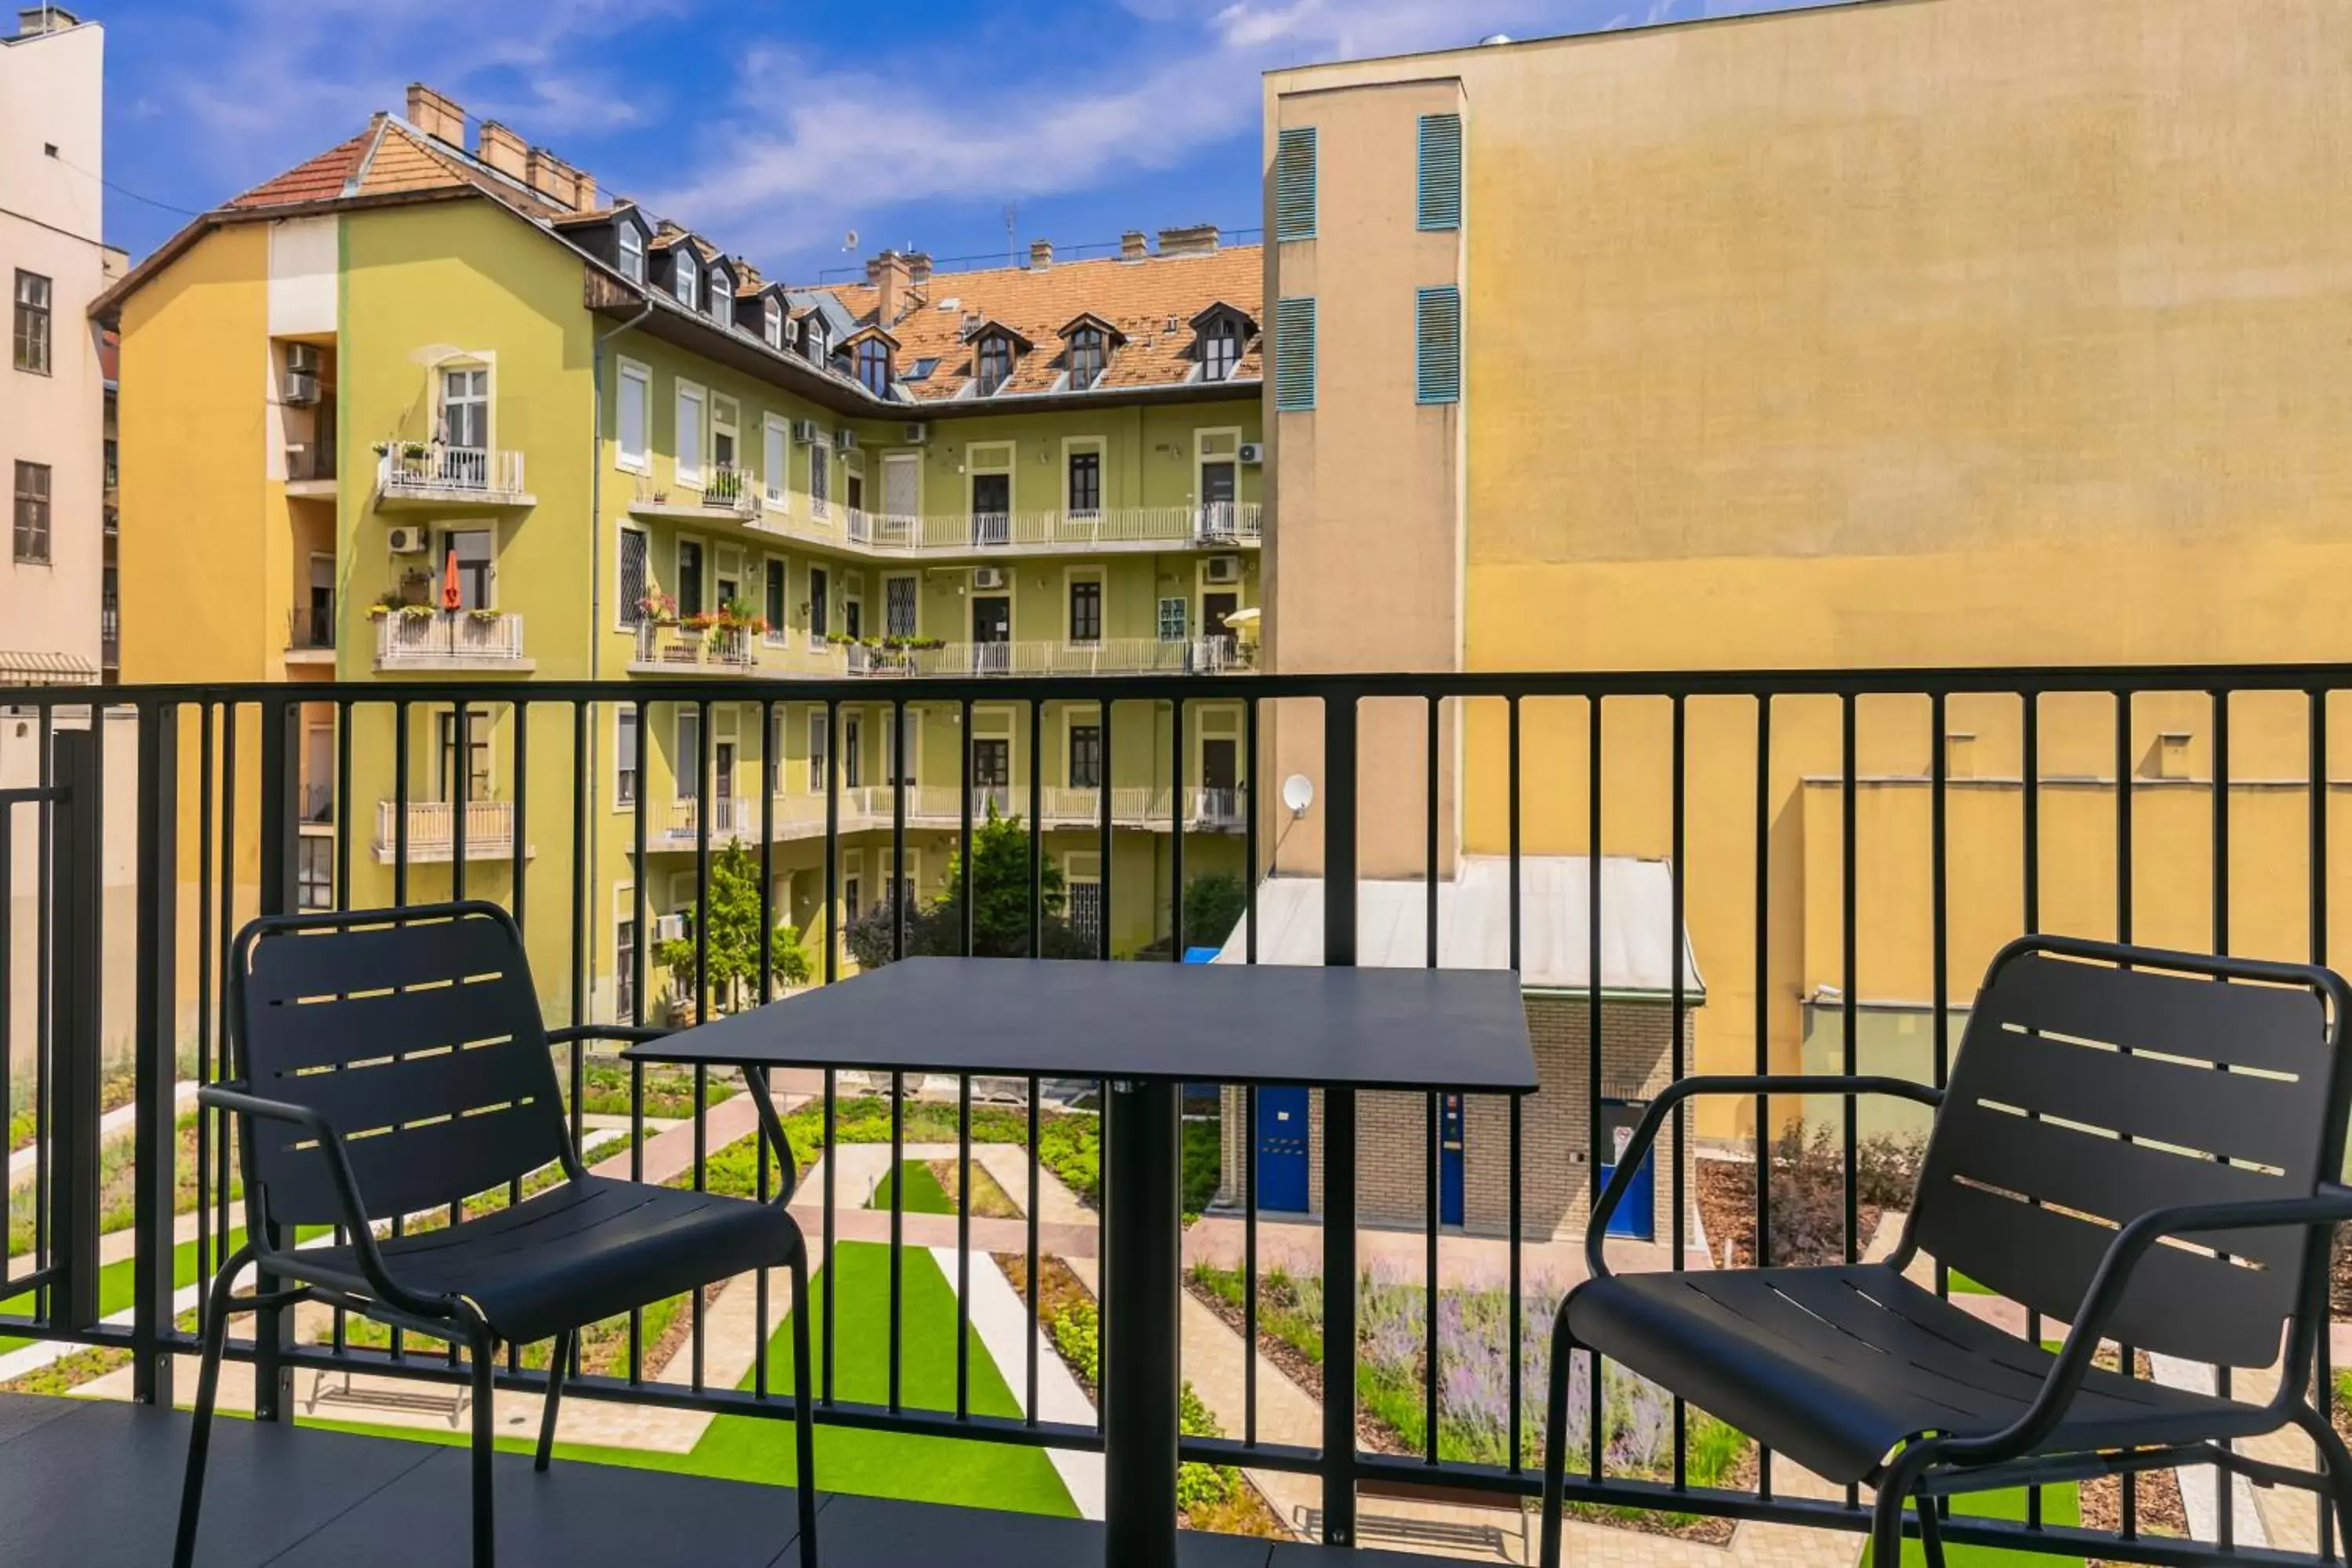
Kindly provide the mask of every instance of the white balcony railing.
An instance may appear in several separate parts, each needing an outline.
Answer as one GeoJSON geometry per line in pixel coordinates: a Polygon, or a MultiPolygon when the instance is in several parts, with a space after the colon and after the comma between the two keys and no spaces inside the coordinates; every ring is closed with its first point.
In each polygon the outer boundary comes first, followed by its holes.
{"type": "Polygon", "coordinates": [[[883,553],[967,553],[1002,549],[1079,549],[1107,545],[1180,547],[1256,543],[1262,535],[1262,510],[1258,503],[1225,502],[1168,507],[1109,508],[1088,510],[1034,510],[920,516],[855,511],[848,515],[848,538],[883,553]]]}
{"type": "Polygon", "coordinates": [[[524,661],[522,616],[511,614],[471,611],[435,611],[423,616],[394,612],[376,617],[378,668],[495,668],[514,667],[524,661]]]}
{"type": "Polygon", "coordinates": [[[728,517],[745,521],[755,521],[761,512],[761,501],[756,479],[751,471],[730,463],[705,466],[699,487],[657,486],[649,474],[637,477],[634,510],[659,514],[728,517]]]}
{"type": "MultiPolygon", "coordinates": [[[[720,794],[711,801],[709,815],[711,844],[756,841],[761,827],[759,804],[756,798],[720,794]]],[[[654,836],[667,847],[692,846],[699,842],[704,803],[696,797],[670,801],[654,836]]]]}
{"type": "MultiPolygon", "coordinates": [[[[897,792],[888,784],[844,785],[838,790],[837,822],[842,832],[881,830],[894,825],[897,792]]],[[[776,794],[769,805],[772,834],[778,840],[822,836],[826,826],[826,800],[823,792],[795,788],[776,794]]],[[[1194,831],[1237,831],[1244,823],[1245,802],[1238,789],[1191,786],[1183,793],[1185,826],[1194,831]]],[[[1171,795],[1166,787],[1122,786],[1110,792],[1114,826],[1166,831],[1171,824],[1171,795]]],[[[905,789],[905,822],[910,826],[933,829],[958,828],[961,820],[961,797],[956,785],[916,784],[905,789]]],[[[1050,785],[1039,791],[1044,823],[1050,827],[1087,828],[1100,821],[1101,791],[1050,785]]],[[[992,809],[997,816],[1026,822],[1030,792],[1025,780],[1008,784],[975,786],[971,792],[973,822],[984,822],[992,809]]],[[[722,798],[712,822],[712,844],[732,839],[756,843],[761,829],[757,798],[722,798]]],[[[675,803],[656,838],[668,847],[689,847],[698,842],[698,812],[694,802],[675,803]]]]}
{"type": "Polygon", "coordinates": [[[378,457],[378,491],[384,500],[452,500],[463,502],[513,503],[528,500],[522,451],[453,447],[434,443],[391,442],[378,457]]]}
{"type": "Polygon", "coordinates": [[[1069,643],[1053,639],[1007,642],[951,642],[930,647],[845,645],[845,672],[853,675],[940,677],[982,675],[1099,675],[1224,673],[1243,667],[1237,641],[1232,637],[1213,637],[1173,640],[1149,638],[1107,638],[1089,643],[1069,643]]]}
{"type": "Polygon", "coordinates": [[[747,626],[730,626],[702,630],[642,621],[636,626],[630,669],[638,673],[697,670],[730,674],[745,673],[757,668],[760,636],[747,626]]]}
{"type": "MultiPolygon", "coordinates": [[[[447,861],[454,858],[458,805],[446,802],[412,801],[406,804],[406,858],[413,862],[447,861]]],[[[510,858],[514,847],[514,805],[509,801],[479,800],[463,805],[467,859],[510,858]]],[[[402,805],[394,800],[378,800],[373,848],[378,860],[390,863],[400,847],[399,828],[402,805]]]]}

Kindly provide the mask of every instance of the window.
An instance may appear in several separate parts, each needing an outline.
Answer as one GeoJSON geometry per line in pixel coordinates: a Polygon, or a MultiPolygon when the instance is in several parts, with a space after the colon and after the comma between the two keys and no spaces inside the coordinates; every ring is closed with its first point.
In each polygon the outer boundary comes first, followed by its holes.
{"type": "Polygon", "coordinates": [[[821,439],[810,447],[809,495],[812,517],[821,519],[826,517],[829,497],[829,480],[830,449],[821,439]]]}
{"type": "Polygon", "coordinates": [[[858,379],[874,396],[887,398],[889,395],[890,370],[888,345],[877,338],[867,338],[856,346],[856,366],[858,379]]]}
{"type": "Polygon", "coordinates": [[[924,356],[917,359],[911,368],[905,373],[901,379],[909,382],[919,382],[929,379],[939,363],[937,356],[924,356]]]}
{"type": "Polygon", "coordinates": [[[826,713],[822,708],[811,711],[807,718],[808,756],[807,788],[811,794],[824,794],[828,787],[829,747],[830,734],[826,713]]]}
{"type": "Polygon", "coordinates": [[[1238,323],[1232,317],[1220,315],[1204,329],[1200,346],[1202,380],[1213,382],[1228,381],[1233,377],[1240,357],[1241,335],[1238,323]]]}
{"type": "Polygon", "coordinates": [[[14,369],[41,374],[50,374],[52,361],[51,280],[47,277],[19,269],[15,274],[12,354],[14,369]]]}
{"type": "Polygon", "coordinates": [[[828,574],[824,569],[812,566],[809,572],[809,629],[812,647],[824,647],[830,630],[828,596],[829,589],[828,574]]]}
{"type": "Polygon", "coordinates": [[[442,375],[442,434],[448,447],[455,452],[480,452],[489,447],[488,368],[481,365],[446,369],[442,375]]]}
{"type": "Polygon", "coordinates": [[[1316,301],[1312,298],[1278,300],[1275,321],[1275,363],[1276,405],[1277,411],[1309,411],[1315,407],[1317,385],[1316,301]]]}
{"type": "Polygon", "coordinates": [[[821,366],[827,363],[830,353],[829,335],[823,323],[812,318],[809,323],[807,338],[807,356],[821,366]]]}
{"type": "Polygon", "coordinates": [[[1069,384],[1072,390],[1090,389],[1100,377],[1105,367],[1104,335],[1098,328],[1083,327],[1072,334],[1069,350],[1069,384]]]}
{"type": "Polygon", "coordinates": [[[981,339],[978,349],[978,369],[979,396],[992,395],[1009,378],[1012,367],[1012,346],[1010,341],[1001,334],[992,333],[981,339]]]}
{"type": "Polygon", "coordinates": [[[916,782],[915,773],[919,761],[920,725],[919,710],[894,704],[884,725],[884,784],[913,785],[916,782]],[[907,743],[907,756],[902,765],[898,742],[902,726],[907,743]]]}
{"type": "Polygon", "coordinates": [[[710,447],[714,483],[733,471],[739,463],[740,407],[733,399],[714,395],[710,400],[711,426],[710,447]]]}
{"type": "Polygon", "coordinates": [[[703,609],[703,551],[700,542],[682,539],[677,543],[677,611],[680,617],[692,616],[703,609]]]}
{"type": "Polygon", "coordinates": [[[51,560],[50,539],[51,467],[19,460],[15,462],[13,559],[19,563],[47,563],[51,560]]]}
{"type": "Polygon", "coordinates": [[[335,846],[332,837],[311,835],[299,838],[298,881],[299,908],[304,911],[322,911],[333,909],[333,858],[335,846]]]}
{"type": "Polygon", "coordinates": [[[786,639],[787,563],[781,559],[770,558],[764,563],[762,615],[767,624],[766,641],[780,643],[786,639]]]}
{"type": "Polygon", "coordinates": [[[1097,789],[1102,785],[1102,731],[1097,721],[1073,724],[1068,732],[1068,786],[1074,789],[1097,789]]]}
{"type": "Polygon", "coordinates": [[[690,310],[696,309],[698,277],[698,266],[688,243],[682,241],[673,247],[676,258],[675,297],[690,310]]]}
{"type": "Polygon", "coordinates": [[[1454,113],[1422,115],[1418,121],[1417,228],[1425,231],[1454,230],[1460,227],[1462,197],[1462,134],[1460,115],[1454,113]]]}
{"type": "Polygon", "coordinates": [[[785,316],[781,301],[771,295],[763,304],[763,338],[771,347],[781,351],[783,347],[783,337],[785,316]]]}
{"type": "Polygon", "coordinates": [[[1416,297],[1415,345],[1417,405],[1451,405],[1461,400],[1461,303],[1458,290],[1453,286],[1418,289],[1416,297]]]}
{"type": "Polygon", "coordinates": [[[787,506],[788,452],[788,428],[781,418],[770,415],[763,426],[763,447],[764,500],[769,507],[781,510],[787,506]]]}
{"type": "Polygon", "coordinates": [[[643,285],[646,279],[645,237],[634,222],[625,220],[617,226],[619,268],[625,278],[635,284],[643,285]]]}
{"type": "Polygon", "coordinates": [[[1189,621],[1189,601],[1181,595],[1162,596],[1158,602],[1158,637],[1161,642],[1180,642],[1186,639],[1189,621]]]}
{"type": "Polygon", "coordinates": [[[1075,644],[1094,644],[1099,642],[1102,633],[1102,582],[1098,579],[1078,579],[1071,581],[1069,592],[1069,641],[1075,644]]]}
{"type": "Polygon", "coordinates": [[[886,621],[884,634],[890,637],[912,637],[918,635],[918,580],[911,576],[886,576],[884,583],[886,621]]]}
{"type": "Polygon", "coordinates": [[[675,450],[677,479],[682,485],[701,486],[705,435],[705,395],[701,387],[680,381],[677,391],[675,450]]]}
{"type": "Polygon", "coordinates": [[[648,578],[649,538],[643,530],[625,527],[620,530],[618,558],[618,599],[622,621],[625,626],[635,626],[647,612],[643,604],[650,589],[648,578]]]}
{"type": "Polygon", "coordinates": [[[692,706],[681,706],[676,716],[676,749],[672,759],[676,800],[688,801],[699,799],[702,749],[699,712],[692,706]]]}
{"type": "Polygon", "coordinates": [[[631,1020],[635,1017],[636,944],[636,922],[629,915],[620,915],[615,920],[614,958],[616,1020],[631,1020]]]}
{"type": "MultiPolygon", "coordinates": [[[[491,716],[488,711],[469,710],[467,716],[467,769],[462,784],[466,801],[486,801],[492,797],[489,753],[491,716]]],[[[457,715],[454,710],[437,714],[437,777],[438,799],[444,803],[457,803],[461,783],[455,770],[457,758],[457,715]]]]}
{"type": "Polygon", "coordinates": [[[1289,128],[1279,132],[1276,173],[1276,238],[1279,241],[1312,239],[1317,232],[1318,142],[1315,128],[1289,128]]]}
{"type": "Polygon", "coordinates": [[[1104,925],[1102,890],[1097,855],[1069,856],[1066,876],[1067,893],[1066,910],[1072,933],[1090,952],[1099,952],[1104,925]]]}
{"type": "Polygon", "coordinates": [[[1095,513],[1100,510],[1102,455],[1097,449],[1074,450],[1068,458],[1067,492],[1067,510],[1074,513],[1095,513]]]}
{"type": "Polygon", "coordinates": [[[842,881],[845,923],[853,923],[858,919],[862,910],[862,882],[860,857],[854,851],[845,855],[842,881]]]}
{"type": "Polygon", "coordinates": [[[855,788],[862,786],[862,716],[855,710],[843,714],[842,753],[841,770],[844,788],[855,788]]]}
{"type": "Polygon", "coordinates": [[[624,705],[615,711],[615,776],[614,799],[616,807],[634,807],[638,798],[639,763],[638,711],[633,705],[624,705]]]}
{"type": "Polygon", "coordinates": [[[456,559],[460,610],[489,609],[495,606],[494,534],[489,529],[462,529],[445,531],[440,558],[444,564],[452,554],[456,559]]]}
{"type": "Polygon", "coordinates": [[[713,268],[709,275],[707,295],[708,310],[711,319],[723,326],[731,324],[731,303],[733,297],[733,286],[730,275],[722,268],[713,268]]]}
{"type": "Polygon", "coordinates": [[[622,468],[640,472],[650,470],[650,371],[646,365],[625,360],[621,362],[616,392],[616,416],[617,464],[622,468]]]}

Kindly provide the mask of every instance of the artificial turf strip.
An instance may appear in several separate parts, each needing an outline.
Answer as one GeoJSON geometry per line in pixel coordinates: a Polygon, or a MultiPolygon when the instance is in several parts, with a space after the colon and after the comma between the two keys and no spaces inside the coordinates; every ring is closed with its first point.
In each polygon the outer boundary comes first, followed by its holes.
{"type": "MultiPolygon", "coordinates": [[[[818,1483],[823,1490],[1072,1517],[1077,1512],[1045,1450],[1033,1447],[822,1426],[816,1431],[818,1483]]],[[[687,1455],[559,1442],[555,1453],[567,1459],[776,1485],[794,1482],[793,1428],[791,1420],[723,1415],[714,1417],[694,1449],[687,1455]]],[[[881,1405],[887,1400],[887,1247],[845,1241],[835,1247],[836,1334],[835,1395],[845,1402],[881,1405]]],[[[955,1296],[929,1253],[910,1247],[903,1258],[902,1405],[915,1409],[952,1410],[955,1392],[955,1296]]],[[[1019,1409],[1002,1373],[974,1333],[970,1360],[971,1411],[977,1415],[1016,1416],[1019,1409]]],[[[302,1418],[299,1425],[457,1446],[467,1438],[445,1429],[399,1428],[302,1418]]],[[[790,1319],[780,1315],[770,1346],[770,1389],[779,1395],[792,1392],[790,1319]]],[[[813,1281],[813,1358],[822,1343],[822,1275],[813,1281]]],[[[499,1440],[508,1451],[530,1451],[536,1432],[499,1440]]],[[[754,1380],[748,1372],[738,1388],[749,1391],[754,1380]]]]}
{"type": "Polygon", "coordinates": [[[903,1213],[952,1215],[958,1212],[956,1203],[947,1193],[924,1160],[902,1161],[895,1173],[886,1173],[868,1204],[870,1209],[887,1211],[891,1205],[894,1187],[904,1179],[903,1213]]]}
{"type": "MultiPolygon", "coordinates": [[[[1965,1544],[1948,1541],[1945,1546],[1947,1568],[2082,1568],[2083,1560],[2027,1551],[1965,1544]]],[[[2023,1521],[2028,1514],[2028,1491],[2023,1488],[1958,1496],[1952,1500],[1952,1511],[1958,1515],[2023,1521]]],[[[2078,1489],[2074,1483],[2042,1487],[2042,1522],[2052,1526],[2074,1526],[2080,1522],[2078,1489]]],[[[1906,1535],[1901,1551],[1903,1568],[1926,1568],[1927,1560],[1920,1542],[1906,1535]]],[[[1872,1568],[1872,1551],[1866,1546],[1861,1557],[1860,1568],[1872,1568]]]]}

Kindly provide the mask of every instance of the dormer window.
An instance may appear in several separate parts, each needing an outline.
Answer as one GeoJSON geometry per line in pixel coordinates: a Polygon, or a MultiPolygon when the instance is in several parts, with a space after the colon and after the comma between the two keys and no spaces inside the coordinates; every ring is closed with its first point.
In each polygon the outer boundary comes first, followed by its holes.
{"type": "Polygon", "coordinates": [[[772,295],[765,300],[763,307],[763,338],[770,347],[781,351],[784,346],[785,314],[781,301],[772,295]]]}
{"type": "Polygon", "coordinates": [[[878,398],[886,398],[889,396],[890,360],[888,344],[878,337],[870,337],[856,344],[856,362],[857,378],[869,392],[878,398]]]}
{"type": "Polygon", "coordinates": [[[619,268],[625,278],[633,283],[642,286],[646,280],[646,246],[645,236],[635,224],[625,218],[617,225],[619,268]]]}
{"type": "Polygon", "coordinates": [[[1068,353],[1069,384],[1072,390],[1089,389],[1099,380],[1105,367],[1105,344],[1102,331],[1093,327],[1083,327],[1072,335],[1068,353]]]}
{"type": "Polygon", "coordinates": [[[724,268],[713,267],[709,274],[708,310],[710,317],[723,325],[731,325],[731,309],[733,295],[733,282],[730,275],[724,268]]]}
{"type": "Polygon", "coordinates": [[[1227,381],[1233,377],[1240,357],[1241,344],[1238,325],[1228,316],[1210,323],[1203,331],[1199,343],[1202,380],[1216,382],[1227,381]]]}
{"type": "Polygon", "coordinates": [[[697,309],[698,287],[699,280],[699,268],[689,248],[682,243],[676,250],[675,295],[678,301],[690,310],[697,309]]]}
{"type": "Polygon", "coordinates": [[[981,340],[978,348],[978,370],[979,395],[991,396],[1010,378],[1013,358],[1011,342],[1003,336],[992,334],[981,340]]]}
{"type": "Polygon", "coordinates": [[[826,365],[831,355],[827,331],[820,321],[812,318],[809,324],[807,342],[807,354],[812,361],[820,366],[826,365]]]}

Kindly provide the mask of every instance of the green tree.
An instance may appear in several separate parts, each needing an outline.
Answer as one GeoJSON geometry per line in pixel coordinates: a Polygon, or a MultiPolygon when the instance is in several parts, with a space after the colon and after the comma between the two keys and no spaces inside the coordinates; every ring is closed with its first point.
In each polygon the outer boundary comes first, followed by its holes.
{"type": "MultiPolygon", "coordinates": [[[[992,806],[986,822],[974,826],[971,865],[972,951],[976,956],[1028,957],[1031,889],[1029,833],[1019,820],[998,816],[992,806]]],[[[905,956],[953,955],[962,952],[962,867],[960,846],[950,853],[946,873],[947,891],[940,897],[902,911],[905,956]]],[[[1066,918],[1066,894],[1061,872],[1046,858],[1039,868],[1038,893],[1045,957],[1086,957],[1066,918]]],[[[845,930],[845,942],[851,954],[863,968],[877,967],[891,961],[891,910],[887,889],[884,898],[845,930]]]]}
{"type": "Polygon", "coordinates": [[[1185,889],[1183,910],[1183,941],[1185,947],[1222,947],[1246,910],[1247,891],[1241,879],[1229,873],[1211,873],[1192,879],[1185,889]]]}
{"type": "MultiPolygon", "coordinates": [[[[698,900],[685,910],[688,935],[662,943],[655,957],[670,971],[675,994],[693,995],[698,947],[695,932],[704,931],[702,1000],[718,999],[731,1010],[758,987],[761,963],[761,890],[758,862],[741,843],[728,843],[712,858],[709,883],[709,916],[706,931],[698,900]]],[[[814,969],[801,933],[787,919],[775,927],[771,954],[773,977],[790,984],[807,984],[814,969]]]]}

